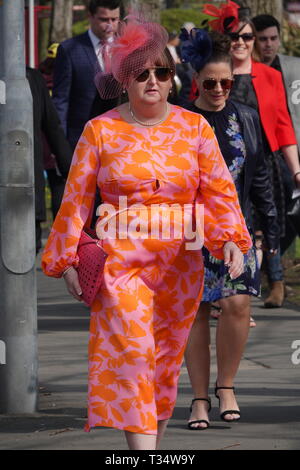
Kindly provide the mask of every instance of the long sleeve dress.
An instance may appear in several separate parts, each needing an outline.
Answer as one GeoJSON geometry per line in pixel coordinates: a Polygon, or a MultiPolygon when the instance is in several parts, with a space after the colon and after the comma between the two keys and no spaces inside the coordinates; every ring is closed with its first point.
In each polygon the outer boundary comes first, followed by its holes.
{"type": "MultiPolygon", "coordinates": [[[[85,429],[97,426],[107,426],[138,433],[157,434],[157,421],[170,418],[176,401],[177,385],[186,342],[200,302],[203,288],[203,263],[201,249],[188,248],[184,229],[182,236],[137,238],[129,229],[127,237],[103,238],[103,248],[108,255],[104,270],[104,280],[91,307],[89,355],[88,419],[85,429]]],[[[126,123],[116,108],[88,122],[76,148],[62,204],[43,253],[42,270],[49,276],[60,277],[65,269],[72,265],[77,266],[77,246],[81,231],[89,216],[97,184],[100,190],[103,204],[110,204],[118,210],[120,196],[127,197],[128,211],[128,224],[132,228],[137,220],[151,220],[149,216],[154,205],[166,204],[184,208],[204,204],[204,243],[211,253],[222,260],[224,242],[234,241],[245,254],[252,245],[240,208],[234,184],[222,156],[212,129],[202,116],[172,105],[170,114],[163,123],[151,128],[126,123]],[[141,210],[135,213],[129,207],[139,203],[143,205],[141,210]]],[[[164,215],[158,215],[162,223],[164,215]]]]}
{"type": "MultiPolygon", "coordinates": [[[[255,146],[249,145],[249,138],[253,139],[253,135],[249,135],[249,128],[253,131],[250,123],[259,123],[258,116],[253,116],[254,112],[247,107],[229,100],[221,111],[209,111],[201,109],[193,103],[187,104],[189,110],[199,113],[206,118],[213,129],[218,140],[222,154],[234,181],[243,213],[248,223],[249,230],[253,232],[250,215],[249,203],[254,199],[265,221],[264,230],[266,242],[273,243],[272,248],[277,248],[280,238],[273,235],[277,232],[276,215],[272,192],[270,190],[270,181],[267,177],[267,170],[261,150],[261,139],[256,135],[257,142],[255,146]],[[257,184],[261,181],[263,193],[257,184]]],[[[260,283],[260,271],[257,260],[255,248],[253,246],[244,257],[244,273],[236,279],[232,280],[228,274],[228,270],[223,261],[215,258],[203,247],[203,252],[205,272],[204,281],[204,290],[201,302],[212,302],[235,295],[244,295],[259,296],[261,290],[260,283]]]]}

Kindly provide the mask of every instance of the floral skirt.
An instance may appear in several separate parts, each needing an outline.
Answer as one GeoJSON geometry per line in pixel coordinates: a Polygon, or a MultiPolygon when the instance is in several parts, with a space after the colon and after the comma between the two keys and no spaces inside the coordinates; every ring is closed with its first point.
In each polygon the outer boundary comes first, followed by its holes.
{"type": "Polygon", "coordinates": [[[257,260],[255,247],[252,247],[244,257],[244,273],[236,279],[232,280],[228,272],[228,267],[226,267],[223,260],[220,260],[212,256],[206,248],[202,249],[204,260],[204,290],[202,300],[202,302],[214,302],[223,298],[226,298],[231,296],[244,294],[245,295],[260,296],[261,290],[260,271],[257,260]]]}

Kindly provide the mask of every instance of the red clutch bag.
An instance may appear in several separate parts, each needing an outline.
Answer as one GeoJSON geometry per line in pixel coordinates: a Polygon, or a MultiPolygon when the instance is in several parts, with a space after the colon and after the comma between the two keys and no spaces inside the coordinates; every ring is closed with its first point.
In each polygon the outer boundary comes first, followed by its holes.
{"type": "Polygon", "coordinates": [[[77,268],[79,283],[82,290],[82,300],[89,306],[91,306],[100,287],[103,280],[103,275],[104,267],[107,256],[101,245],[101,240],[98,239],[94,230],[85,227],[82,231],[78,246],[77,253],[79,259],[79,263],[77,268]]]}

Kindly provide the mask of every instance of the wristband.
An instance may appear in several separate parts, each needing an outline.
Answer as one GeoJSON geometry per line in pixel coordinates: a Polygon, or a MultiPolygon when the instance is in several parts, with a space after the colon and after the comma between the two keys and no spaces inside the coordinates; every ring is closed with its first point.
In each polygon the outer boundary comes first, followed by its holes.
{"type": "Polygon", "coordinates": [[[72,268],[74,267],[72,266],[68,267],[62,274],[63,278],[65,276],[68,271],[72,268]]]}

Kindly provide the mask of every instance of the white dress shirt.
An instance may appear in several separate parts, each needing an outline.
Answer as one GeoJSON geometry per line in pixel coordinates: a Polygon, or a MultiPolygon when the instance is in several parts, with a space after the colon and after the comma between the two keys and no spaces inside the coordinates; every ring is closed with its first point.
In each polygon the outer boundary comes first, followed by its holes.
{"type": "MultiPolygon", "coordinates": [[[[103,42],[93,33],[91,29],[88,30],[89,37],[93,45],[95,52],[96,56],[97,56],[100,67],[102,71],[105,71],[104,63],[103,58],[102,52],[103,46],[103,42]]],[[[107,39],[106,44],[109,44],[113,42],[114,38],[115,37],[111,36],[107,39]]]]}

